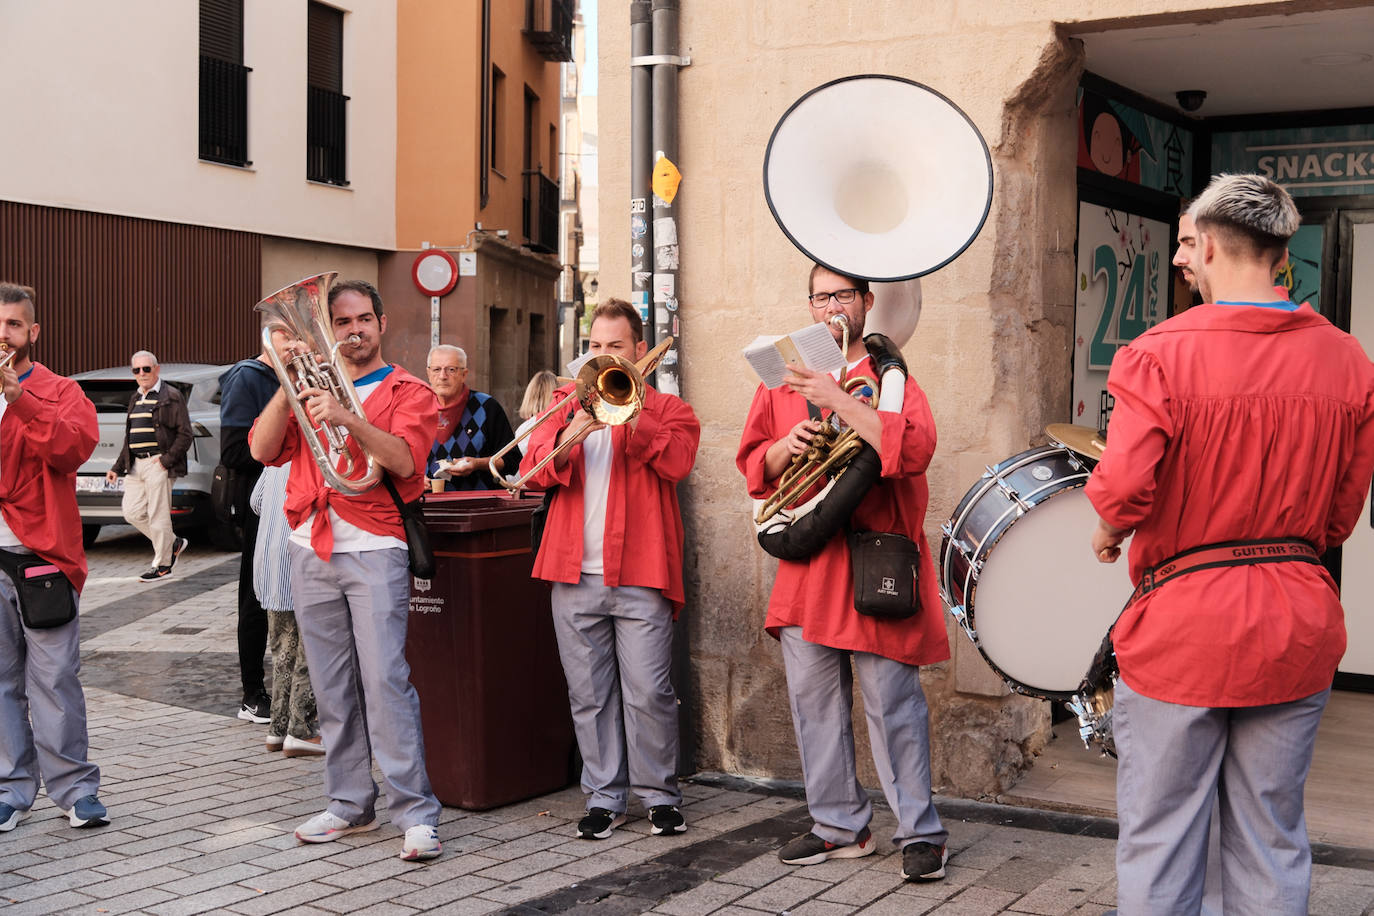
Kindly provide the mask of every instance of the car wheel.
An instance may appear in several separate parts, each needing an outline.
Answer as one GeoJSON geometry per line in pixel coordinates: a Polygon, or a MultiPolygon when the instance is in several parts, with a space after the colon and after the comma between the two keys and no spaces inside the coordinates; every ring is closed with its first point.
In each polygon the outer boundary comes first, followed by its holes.
{"type": "Polygon", "coordinates": [[[94,544],[98,536],[102,526],[97,524],[82,524],[82,540],[83,546],[89,548],[94,544]]]}

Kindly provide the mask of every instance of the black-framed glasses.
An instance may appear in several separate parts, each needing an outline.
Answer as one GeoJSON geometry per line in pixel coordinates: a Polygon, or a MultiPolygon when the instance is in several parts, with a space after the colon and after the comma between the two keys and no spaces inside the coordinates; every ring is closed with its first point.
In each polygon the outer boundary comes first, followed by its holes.
{"type": "Polygon", "coordinates": [[[820,292],[809,295],[808,299],[812,307],[818,308],[825,308],[832,297],[841,305],[847,305],[853,303],[859,291],[857,288],[847,288],[829,292],[820,292]]]}
{"type": "Polygon", "coordinates": [[[136,366],[132,368],[133,374],[147,373],[151,373],[155,367],[149,366],[136,366]]]}

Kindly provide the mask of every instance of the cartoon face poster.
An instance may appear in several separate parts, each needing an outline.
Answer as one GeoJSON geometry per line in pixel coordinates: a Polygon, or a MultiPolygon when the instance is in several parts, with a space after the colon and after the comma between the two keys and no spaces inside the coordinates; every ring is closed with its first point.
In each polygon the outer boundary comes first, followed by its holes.
{"type": "Polygon", "coordinates": [[[1145,114],[1123,103],[1088,90],[1080,90],[1077,164],[1080,168],[1184,197],[1191,194],[1192,133],[1187,129],[1145,114]]]}

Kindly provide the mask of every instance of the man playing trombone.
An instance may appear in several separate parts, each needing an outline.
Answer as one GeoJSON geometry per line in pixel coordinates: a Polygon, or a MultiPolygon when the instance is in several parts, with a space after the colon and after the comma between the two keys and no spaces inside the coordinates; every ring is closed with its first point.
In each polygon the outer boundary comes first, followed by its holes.
{"type": "MultiPolygon", "coordinates": [[[[837,415],[881,457],[881,475],[848,519],[848,528],[901,534],[919,547],[919,609],[905,618],[866,616],[855,609],[850,547],[844,531],[836,532],[807,559],[780,561],[765,623],[768,632],[780,640],[813,829],[785,846],[778,855],[785,864],[814,865],[830,859],[867,856],[876,849],[869,827],[873,808],[857,778],[851,721],[853,672],[861,685],[873,754],[884,793],[897,820],[893,843],[902,849],[902,875],[909,881],[927,881],[944,877],[946,832],[932,802],[928,713],[917,667],[950,658],[933,563],[922,531],[929,497],[925,472],[935,449],[936,431],[926,398],[914,380],[906,379],[900,411],[879,410],[846,392],[832,375],[797,366],[782,387],[757,389],[736,459],[754,499],[771,495],[795,457],[807,452],[822,423],[808,409],[837,415]]],[[[808,300],[813,321],[829,323],[838,343],[845,338],[835,319],[842,316],[850,328],[845,356],[851,373],[874,375],[863,338],[865,319],[875,300],[867,281],[837,274],[817,264],[811,271],[808,300]]]]}
{"type": "MultiPolygon", "coordinates": [[[[530,487],[555,490],[533,574],[552,583],[553,616],[580,751],[584,762],[582,782],[588,808],[576,831],[582,839],[606,839],[624,820],[631,785],[647,809],[653,835],[685,832],[677,777],[678,715],[675,694],[669,679],[673,621],[683,605],[683,530],[675,487],[693,467],[700,433],[697,417],[684,401],[644,385],[642,408],[627,422],[610,427],[581,407],[565,406],[570,388],[555,394],[554,418],[533,430],[522,468],[527,473],[559,448],[554,459],[529,478],[530,487]]],[[[591,353],[641,360],[646,352],[640,314],[624,300],[610,299],[594,311],[589,338],[591,353]]]]}
{"type": "Polygon", "coordinates": [[[294,835],[301,842],[318,843],[377,828],[374,806],[379,791],[371,776],[371,748],[386,781],[390,819],[405,833],[401,859],[432,859],[442,851],[436,831],[441,808],[431,789],[426,770],[418,696],[410,682],[405,654],[410,582],[405,534],[397,507],[383,486],[350,496],[327,483],[305,440],[316,433],[302,429],[287,398],[299,396],[314,423],[346,430],[348,450],[356,459],[368,454],[392,479],[403,500],[415,501],[423,490],[423,472],[437,422],[437,402],[429,387],[403,369],[384,362],[379,345],[387,324],[377,289],[365,281],[341,281],[328,292],[328,322],[341,345],[337,351],[367,416],[358,416],[321,388],[283,385],[259,417],[249,438],[254,458],[269,466],[291,463],[284,511],[293,530],[288,544],[295,612],[310,667],[325,747],[325,790],[330,800],[327,810],[298,826],[294,835]]]}

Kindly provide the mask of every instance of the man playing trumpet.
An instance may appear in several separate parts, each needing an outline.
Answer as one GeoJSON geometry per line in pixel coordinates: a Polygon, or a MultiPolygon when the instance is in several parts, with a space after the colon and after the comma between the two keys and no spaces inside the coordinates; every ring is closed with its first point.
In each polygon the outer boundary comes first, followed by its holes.
{"type": "MultiPolygon", "coordinates": [[[[696,416],[685,402],[646,385],[641,410],[626,423],[609,427],[582,409],[558,408],[560,415],[539,426],[531,436],[521,470],[528,472],[562,443],[564,449],[528,481],[531,487],[555,490],[532,575],[553,583],[552,611],[583,766],[582,785],[588,808],[576,831],[582,839],[606,839],[624,820],[631,786],[646,806],[653,835],[685,832],[677,775],[678,711],[670,674],[673,621],[683,605],[683,531],[675,487],[692,469],[701,431],[696,416]]],[[[646,353],[640,314],[625,301],[612,298],[594,310],[589,352],[639,361],[646,353]]],[[[554,400],[566,400],[566,388],[554,400]]]]}
{"type": "MultiPolygon", "coordinates": [[[[373,808],[379,792],[371,777],[371,749],[385,778],[391,821],[405,832],[401,859],[432,859],[442,851],[436,830],[441,808],[431,789],[426,770],[418,695],[409,681],[405,650],[410,581],[404,529],[395,503],[382,486],[351,497],[328,486],[304,439],[308,434],[293,416],[285,384],[268,404],[249,435],[253,457],[267,465],[291,464],[284,510],[293,529],[289,549],[295,613],[310,666],[326,753],[325,789],[330,801],[327,810],[297,827],[295,837],[302,842],[320,843],[378,827],[373,808]]],[[[366,281],[340,281],[328,292],[329,320],[366,417],[359,417],[322,389],[307,387],[298,393],[315,423],[345,429],[356,463],[365,450],[392,478],[403,500],[412,501],[422,494],[425,464],[437,421],[436,397],[424,382],[382,359],[380,341],[387,328],[381,297],[366,281]]]]}
{"type": "MultiPolygon", "coordinates": [[[[946,831],[932,802],[928,718],[918,667],[950,658],[933,563],[922,531],[929,497],[925,472],[937,444],[935,426],[924,394],[914,380],[907,379],[901,412],[879,411],[847,393],[832,375],[798,366],[779,389],[758,387],[736,458],[753,498],[769,497],[795,457],[806,452],[821,423],[809,416],[808,402],[827,414],[836,414],[881,456],[881,475],[848,521],[854,529],[900,533],[919,545],[919,611],[903,619],[864,616],[855,610],[850,547],[842,530],[805,561],[780,561],[765,623],[766,630],[781,642],[791,705],[813,829],[787,844],[778,855],[785,864],[812,865],[831,859],[867,856],[876,849],[869,827],[873,808],[855,773],[855,753],[851,723],[853,670],[858,674],[875,762],[886,798],[898,822],[892,842],[902,850],[902,875],[910,881],[927,881],[944,877],[946,831]]],[[[838,344],[844,333],[831,320],[842,315],[849,325],[847,360],[851,371],[874,374],[863,339],[865,320],[875,301],[866,281],[841,275],[816,264],[810,273],[809,306],[813,321],[830,322],[838,344]]]]}

